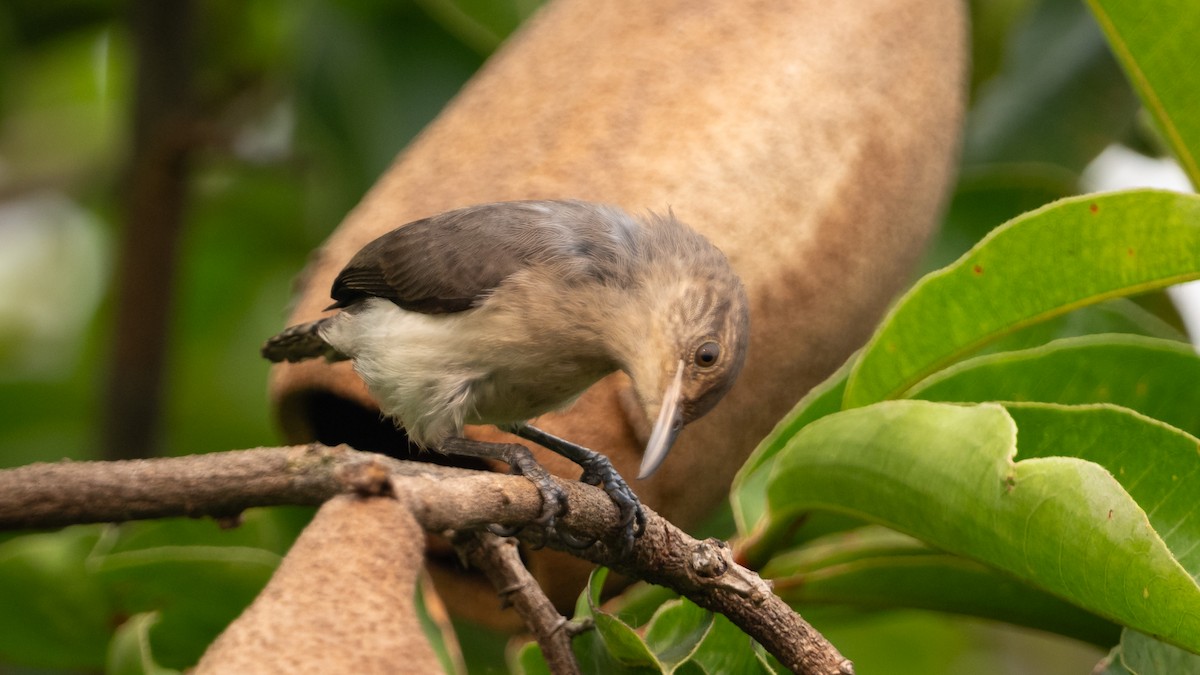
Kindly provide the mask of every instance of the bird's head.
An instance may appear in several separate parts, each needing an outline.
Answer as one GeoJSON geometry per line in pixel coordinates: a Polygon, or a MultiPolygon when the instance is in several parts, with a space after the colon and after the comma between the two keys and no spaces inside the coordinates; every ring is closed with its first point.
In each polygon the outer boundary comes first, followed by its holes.
{"type": "Polygon", "coordinates": [[[647,331],[628,356],[625,371],[631,375],[637,396],[647,417],[653,424],[638,476],[646,479],[661,465],[682,427],[711,410],[731,388],[743,365],[749,339],[748,302],[742,284],[722,254],[697,233],[686,239],[686,253],[674,264],[655,266],[657,272],[643,291],[655,297],[649,304],[657,309],[646,320],[647,331]]]}

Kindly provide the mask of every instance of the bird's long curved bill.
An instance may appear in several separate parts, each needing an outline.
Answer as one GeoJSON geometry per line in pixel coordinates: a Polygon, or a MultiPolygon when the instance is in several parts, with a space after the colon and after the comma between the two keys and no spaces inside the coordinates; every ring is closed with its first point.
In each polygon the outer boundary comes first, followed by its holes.
{"type": "Polygon", "coordinates": [[[655,423],[644,453],[638,476],[639,479],[647,478],[655,472],[665,458],[682,426],[682,410],[679,404],[681,395],[684,364],[680,361],[672,382],[664,393],[660,410],[655,423]]]}

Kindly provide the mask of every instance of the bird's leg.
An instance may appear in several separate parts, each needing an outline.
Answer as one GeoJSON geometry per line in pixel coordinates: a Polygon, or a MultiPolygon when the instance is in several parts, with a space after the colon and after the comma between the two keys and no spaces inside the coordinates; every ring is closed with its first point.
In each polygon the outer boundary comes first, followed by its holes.
{"type": "Polygon", "coordinates": [[[633,540],[645,531],[645,516],[639,499],[613,466],[607,457],[589,449],[553,435],[527,424],[518,424],[513,427],[512,432],[521,437],[534,442],[567,458],[584,468],[580,480],[591,485],[601,485],[619,509],[621,517],[620,523],[625,529],[626,549],[632,546],[633,540]]]}
{"type": "Polygon", "coordinates": [[[542,498],[543,508],[537,522],[548,531],[553,531],[556,519],[566,511],[567,503],[566,494],[551,477],[549,473],[535,459],[529,449],[522,445],[513,443],[496,443],[457,437],[451,437],[442,442],[440,449],[443,453],[449,454],[497,460],[504,462],[510,466],[514,474],[526,476],[536,486],[542,498]]]}

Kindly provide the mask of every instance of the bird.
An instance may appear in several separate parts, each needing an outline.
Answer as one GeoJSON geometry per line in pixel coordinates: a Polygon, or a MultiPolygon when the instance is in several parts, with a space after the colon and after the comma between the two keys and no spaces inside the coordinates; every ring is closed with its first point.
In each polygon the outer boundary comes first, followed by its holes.
{"type": "Polygon", "coordinates": [[[404,224],[369,242],[350,259],[331,285],[332,315],[290,327],[266,341],[261,352],[269,361],[349,360],[379,406],[422,449],[500,459],[538,484],[545,506],[542,523],[550,525],[565,506],[564,495],[522,445],[475,442],[463,437],[464,424],[492,424],[572,459],[585,470],[580,480],[604,487],[619,508],[627,540],[642,533],[645,521],[640,500],[604,455],[536,429],[528,420],[569,406],[593,383],[618,370],[627,374],[650,429],[638,476],[645,479],[658,469],[683,426],[709,412],[729,390],[743,367],[749,336],[749,309],[744,287],[723,253],[703,236],[668,213],[633,216],[618,206],[577,200],[521,200],[467,206],[404,224]]]}

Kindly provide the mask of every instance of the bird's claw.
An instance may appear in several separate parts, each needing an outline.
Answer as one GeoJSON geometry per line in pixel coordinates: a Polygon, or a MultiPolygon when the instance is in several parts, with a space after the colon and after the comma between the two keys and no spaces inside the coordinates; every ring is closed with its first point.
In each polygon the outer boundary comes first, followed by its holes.
{"type": "Polygon", "coordinates": [[[485,527],[492,534],[501,538],[517,537],[524,528],[524,526],[519,525],[508,527],[498,524],[490,524],[485,527]]]}
{"type": "Polygon", "coordinates": [[[556,529],[552,532],[548,532],[548,535],[554,536],[568,548],[579,553],[596,543],[596,539],[585,537],[578,537],[563,529],[556,529]]]}
{"type": "MultiPolygon", "coordinates": [[[[512,466],[514,474],[523,475],[532,481],[537,487],[543,499],[543,510],[536,523],[545,532],[545,539],[536,548],[540,548],[548,539],[556,538],[568,548],[578,551],[586,549],[595,543],[594,539],[576,536],[567,531],[557,527],[557,519],[566,513],[568,506],[567,495],[550,476],[548,472],[530,456],[531,466],[519,462],[512,466]],[[557,508],[550,506],[557,503],[557,508]]],[[[516,527],[514,532],[520,532],[522,528],[516,527]]]]}
{"type": "MultiPolygon", "coordinates": [[[[568,506],[566,494],[531,454],[526,454],[514,449],[510,466],[513,474],[525,476],[536,485],[543,499],[543,511],[535,523],[544,530],[547,539],[556,538],[568,548],[578,551],[586,550],[597,541],[593,538],[579,537],[557,527],[557,519],[566,513],[568,506]]],[[[636,538],[641,536],[645,529],[645,515],[639,499],[606,457],[597,454],[585,464],[581,482],[602,487],[620,511],[620,525],[624,531],[621,550],[630,550],[636,538]]],[[[500,530],[510,536],[520,532],[521,527],[500,530]]]]}
{"type": "Polygon", "coordinates": [[[513,446],[521,450],[514,450],[510,466],[513,474],[525,476],[536,486],[542,499],[542,511],[535,523],[549,532],[553,531],[558,518],[566,513],[568,506],[567,496],[564,490],[558,485],[545,468],[540,465],[529,451],[523,446],[513,446]]]}
{"type": "Polygon", "coordinates": [[[645,513],[637,496],[613,466],[607,457],[589,449],[565,440],[528,425],[520,425],[512,431],[575,462],[583,468],[580,481],[595,486],[602,486],[619,510],[620,516],[619,522],[624,534],[620,550],[626,551],[630,550],[636,538],[644,534],[646,523],[645,513]]]}
{"type": "MultiPolygon", "coordinates": [[[[557,518],[567,512],[567,495],[545,468],[540,465],[528,448],[520,444],[483,442],[459,437],[451,437],[443,442],[440,450],[450,454],[499,460],[509,465],[511,474],[526,476],[536,486],[542,499],[542,509],[535,523],[549,532],[553,531],[557,518]]],[[[522,530],[522,526],[510,527],[491,525],[488,530],[499,536],[513,536],[522,530]]]]}
{"type": "Polygon", "coordinates": [[[605,456],[596,454],[584,464],[584,471],[580,480],[591,485],[601,485],[620,511],[620,524],[624,531],[623,550],[629,550],[636,539],[644,533],[646,524],[645,513],[637,496],[605,456]]]}

